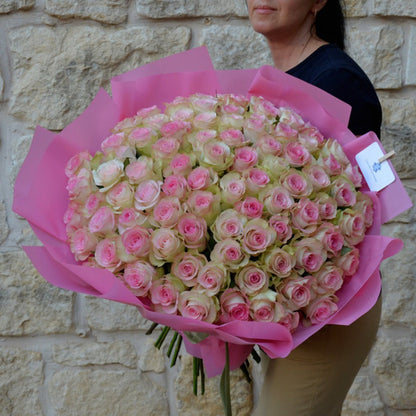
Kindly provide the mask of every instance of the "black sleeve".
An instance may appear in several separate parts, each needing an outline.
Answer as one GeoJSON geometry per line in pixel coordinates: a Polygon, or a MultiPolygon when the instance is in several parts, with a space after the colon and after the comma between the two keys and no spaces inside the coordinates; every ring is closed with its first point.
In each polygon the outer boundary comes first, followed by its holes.
{"type": "Polygon", "coordinates": [[[347,69],[328,69],[321,73],[314,81],[314,85],[326,91],[332,95],[347,103],[352,106],[349,128],[356,136],[361,135],[371,131],[375,132],[379,138],[382,118],[382,112],[380,104],[375,91],[371,83],[367,77],[363,77],[356,73],[347,69]]]}

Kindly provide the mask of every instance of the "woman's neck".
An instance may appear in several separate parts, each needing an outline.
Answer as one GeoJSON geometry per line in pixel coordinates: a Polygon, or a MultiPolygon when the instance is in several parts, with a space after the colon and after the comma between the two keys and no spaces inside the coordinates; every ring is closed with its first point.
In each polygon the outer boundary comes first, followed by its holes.
{"type": "Polygon", "coordinates": [[[275,67],[285,72],[294,67],[304,60],[321,46],[328,43],[311,33],[308,33],[301,36],[294,38],[290,41],[286,40],[282,42],[276,39],[268,39],[268,42],[272,57],[275,67]]]}

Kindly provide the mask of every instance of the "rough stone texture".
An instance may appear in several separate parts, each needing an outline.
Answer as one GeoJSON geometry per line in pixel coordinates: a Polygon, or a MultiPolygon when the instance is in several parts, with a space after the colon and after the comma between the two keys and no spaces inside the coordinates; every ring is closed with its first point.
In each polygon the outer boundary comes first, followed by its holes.
{"type": "Polygon", "coordinates": [[[32,140],[32,136],[25,135],[21,136],[16,134],[13,141],[11,145],[11,162],[10,167],[11,167],[9,175],[11,188],[14,188],[14,184],[18,173],[24,160],[26,157],[30,147],[32,140]]]}
{"type": "Polygon", "coordinates": [[[344,2],[345,4],[345,13],[347,17],[364,17],[368,15],[368,2],[365,0],[348,0],[344,2]]]}
{"type": "Polygon", "coordinates": [[[404,41],[404,35],[401,27],[392,25],[378,26],[359,26],[354,24],[349,27],[348,34],[348,50],[351,55],[361,66],[373,82],[376,88],[398,88],[402,86],[402,76],[403,66],[400,49],[404,41]]]}
{"type": "Polygon", "coordinates": [[[61,18],[83,18],[92,19],[101,22],[113,24],[121,23],[127,20],[129,0],[79,0],[75,2],[72,0],[46,0],[45,7],[45,11],[49,14],[61,18]]]}
{"type": "Polygon", "coordinates": [[[223,26],[213,25],[202,31],[201,45],[206,45],[209,51],[216,69],[235,69],[259,67],[266,64],[272,64],[269,50],[263,37],[253,31],[249,25],[244,26],[240,25],[231,25],[223,26]]]}
{"type": "Polygon", "coordinates": [[[156,339],[151,338],[147,338],[144,343],[144,347],[142,352],[141,352],[138,365],[141,371],[146,372],[151,372],[161,373],[165,371],[165,355],[164,348],[159,349],[154,346],[156,339]]]}
{"type": "Polygon", "coordinates": [[[396,339],[379,338],[373,348],[371,364],[380,393],[384,403],[390,407],[403,410],[410,409],[416,409],[416,379],[414,376],[416,373],[416,351],[415,347],[416,331],[412,330],[406,336],[394,338],[396,339]]]}
{"type": "Polygon", "coordinates": [[[109,371],[86,369],[65,369],[52,375],[48,383],[48,388],[51,401],[56,416],[100,416],[104,415],[143,416],[169,416],[169,411],[166,390],[155,384],[145,375],[132,371],[109,371]]]}
{"type": "Polygon", "coordinates": [[[50,129],[61,129],[78,115],[89,103],[101,86],[106,86],[112,76],[173,53],[183,51],[189,46],[190,30],[184,27],[172,28],[160,27],[156,28],[146,27],[136,27],[112,29],[107,28],[71,25],[53,28],[29,26],[14,30],[10,33],[10,47],[13,57],[14,80],[10,101],[10,112],[30,125],[39,124],[50,129]]]}
{"type": "Polygon", "coordinates": [[[119,364],[131,368],[137,368],[137,356],[135,348],[130,342],[126,341],[105,342],[99,343],[88,341],[81,343],[73,343],[57,344],[53,346],[53,358],[56,363],[64,365],[75,366],[114,364],[119,364]]]}
{"type": "Polygon", "coordinates": [[[416,86],[416,70],[415,72],[416,65],[416,26],[412,26],[410,33],[409,40],[408,56],[407,61],[405,81],[405,85],[409,85],[416,86]]]}
{"type": "Polygon", "coordinates": [[[383,122],[385,126],[392,127],[402,126],[416,131],[416,118],[413,116],[416,112],[416,97],[391,98],[381,95],[381,102],[383,109],[383,122]]]}
{"type": "Polygon", "coordinates": [[[35,4],[35,0],[2,0],[0,6],[0,14],[3,13],[8,13],[19,10],[27,10],[32,8],[35,4]]]}
{"type": "Polygon", "coordinates": [[[138,14],[142,16],[153,18],[180,17],[190,17],[233,16],[247,16],[247,9],[243,0],[229,0],[225,1],[221,0],[161,0],[157,1],[151,0],[136,0],[136,6],[138,14]]]}
{"type": "Polygon", "coordinates": [[[27,351],[15,348],[11,349],[1,348],[0,351],[0,415],[39,416],[43,415],[41,408],[39,396],[39,387],[43,381],[43,373],[42,369],[43,365],[42,357],[40,353],[32,351],[27,351]]]}
{"type": "Polygon", "coordinates": [[[0,335],[25,335],[38,333],[42,334],[63,333],[70,331],[72,319],[72,304],[73,294],[55,287],[43,280],[34,268],[29,260],[23,252],[0,253],[0,335]]]}
{"type": "Polygon", "coordinates": [[[7,239],[9,232],[9,227],[7,221],[7,216],[6,209],[5,205],[3,201],[0,201],[0,244],[1,244],[7,239]]]}
{"type": "Polygon", "coordinates": [[[383,303],[382,320],[384,325],[389,326],[397,324],[401,324],[407,327],[416,329],[416,299],[414,295],[416,272],[416,259],[414,255],[414,248],[411,243],[416,237],[416,229],[414,225],[402,224],[394,224],[384,227],[384,229],[390,237],[401,238],[404,240],[404,247],[401,252],[392,258],[385,260],[382,265],[383,283],[383,303]]]}
{"type": "Polygon", "coordinates": [[[3,96],[4,82],[0,71],[0,101],[4,100],[3,99],[3,96]]]}
{"type": "MultiPolygon", "coordinates": [[[[176,380],[176,403],[178,414],[182,416],[200,416],[202,408],[204,416],[217,416],[223,414],[223,409],[219,391],[220,376],[206,379],[205,388],[205,394],[196,397],[191,394],[193,386],[192,375],[192,357],[186,354],[182,358],[180,371],[176,380]]],[[[231,373],[230,379],[232,408],[233,414],[240,416],[247,416],[251,414],[253,403],[252,399],[251,384],[248,383],[240,370],[236,370],[231,373]]]]}
{"type": "Polygon", "coordinates": [[[402,0],[398,1],[384,0],[374,0],[373,10],[374,14],[378,15],[387,16],[403,16],[416,17],[416,2],[413,0],[402,0]]]}
{"type": "Polygon", "coordinates": [[[134,330],[147,329],[150,327],[151,323],[143,318],[136,307],[116,302],[90,296],[86,296],[86,317],[88,324],[91,328],[105,331],[120,330],[134,330]]]}
{"type": "Polygon", "coordinates": [[[369,377],[364,375],[358,375],[355,379],[353,384],[350,389],[346,398],[342,411],[342,416],[381,416],[385,414],[383,409],[384,407],[379,394],[377,390],[369,377]]]}

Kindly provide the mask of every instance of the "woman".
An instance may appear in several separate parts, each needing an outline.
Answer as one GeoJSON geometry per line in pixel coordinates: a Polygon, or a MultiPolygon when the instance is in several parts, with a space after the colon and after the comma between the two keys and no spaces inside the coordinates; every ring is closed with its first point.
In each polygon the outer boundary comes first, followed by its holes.
{"type": "MultiPolygon", "coordinates": [[[[351,105],[352,109],[349,127],[354,134],[360,135],[372,130],[379,135],[381,122],[381,108],[372,84],[362,70],[344,51],[344,18],[339,0],[248,0],[247,4],[250,18],[254,30],[264,35],[267,39],[275,66],[326,91],[351,105]]],[[[349,326],[330,325],[325,327],[294,350],[287,358],[270,361],[255,416],[340,416],[343,401],[356,375],[367,355],[375,339],[380,317],[381,303],[380,298],[376,305],[361,318],[349,326]]]]}

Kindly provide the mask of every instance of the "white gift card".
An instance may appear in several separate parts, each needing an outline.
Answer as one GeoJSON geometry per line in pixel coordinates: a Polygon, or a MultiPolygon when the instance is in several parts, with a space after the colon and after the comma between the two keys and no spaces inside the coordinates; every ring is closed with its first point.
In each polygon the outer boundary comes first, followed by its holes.
{"type": "Polygon", "coordinates": [[[376,141],[356,155],[355,158],[366,181],[371,191],[377,192],[394,182],[395,176],[387,160],[380,162],[379,161],[384,155],[380,146],[376,141]]]}

